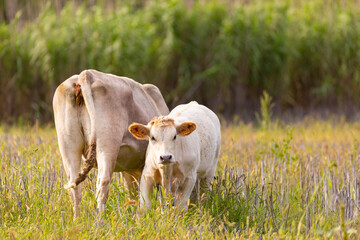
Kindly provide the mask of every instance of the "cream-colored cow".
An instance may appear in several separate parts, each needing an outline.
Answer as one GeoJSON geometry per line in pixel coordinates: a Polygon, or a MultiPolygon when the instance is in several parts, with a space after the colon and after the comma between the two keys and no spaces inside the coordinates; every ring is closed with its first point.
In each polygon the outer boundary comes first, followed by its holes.
{"type": "Polygon", "coordinates": [[[180,105],[171,111],[168,116],[155,117],[149,122],[147,126],[137,123],[130,125],[129,130],[136,138],[150,141],[147,150],[145,164],[140,183],[140,209],[145,210],[150,206],[153,189],[155,185],[160,184],[164,187],[167,195],[171,193],[174,198],[174,204],[181,209],[187,210],[187,202],[194,188],[197,179],[199,179],[201,188],[209,190],[214,176],[220,151],[221,134],[220,131],[220,122],[216,115],[208,108],[195,102],[184,105],[180,105]]]}
{"type": "Polygon", "coordinates": [[[94,167],[98,168],[96,197],[98,210],[102,212],[108,196],[113,171],[122,172],[127,188],[137,193],[137,185],[133,180],[140,178],[142,169],[144,165],[147,143],[134,139],[127,130],[129,125],[134,121],[147,123],[155,116],[168,113],[169,111],[158,88],[150,84],[140,84],[129,78],[121,77],[92,70],[85,70],[79,75],[74,75],[62,83],[56,90],[53,100],[55,123],[60,151],[68,181],[67,185],[74,205],[74,218],[80,214],[78,206],[81,200],[81,183],[86,177],[89,171],[94,167]],[[81,156],[87,157],[81,170],[81,156]]]}

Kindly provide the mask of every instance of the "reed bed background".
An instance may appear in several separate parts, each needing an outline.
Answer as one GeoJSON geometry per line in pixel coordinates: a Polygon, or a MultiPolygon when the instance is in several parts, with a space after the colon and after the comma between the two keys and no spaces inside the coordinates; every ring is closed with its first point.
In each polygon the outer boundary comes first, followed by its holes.
{"type": "Polygon", "coordinates": [[[273,0],[255,1],[183,1],[179,0],[163,1],[122,1],[118,3],[111,1],[39,1],[32,3],[18,1],[18,14],[11,20],[0,22],[0,120],[9,122],[38,119],[44,122],[52,121],[51,101],[56,86],[70,76],[89,68],[129,77],[141,82],[153,83],[160,88],[170,108],[180,103],[195,99],[228,118],[237,113],[243,118],[254,119],[254,113],[260,107],[259,98],[264,89],[273,97],[276,104],[275,113],[280,114],[287,111],[305,111],[324,108],[352,115],[359,105],[360,81],[360,40],[359,18],[360,8],[358,1],[328,1],[324,0],[280,1],[273,0]]]}
{"type": "Polygon", "coordinates": [[[81,216],[76,222],[72,220],[72,209],[69,196],[63,187],[66,179],[56,141],[56,133],[53,127],[11,127],[1,126],[0,131],[0,147],[1,151],[0,174],[0,238],[7,239],[39,238],[43,239],[58,238],[156,239],[170,238],[179,239],[217,239],[226,237],[232,239],[254,238],[259,239],[356,239],[359,233],[360,178],[359,173],[359,143],[360,125],[356,122],[346,122],[344,118],[334,117],[326,121],[309,118],[299,123],[287,124],[279,122],[269,124],[267,129],[240,122],[231,124],[223,123],[222,136],[222,150],[212,191],[197,198],[186,214],[178,214],[172,209],[161,208],[159,201],[153,207],[146,216],[138,214],[137,204],[129,205],[126,192],[119,174],[115,174],[113,179],[103,224],[101,228],[96,227],[95,212],[95,194],[96,170],[92,171],[90,178],[85,181],[81,206],[81,216]]]}

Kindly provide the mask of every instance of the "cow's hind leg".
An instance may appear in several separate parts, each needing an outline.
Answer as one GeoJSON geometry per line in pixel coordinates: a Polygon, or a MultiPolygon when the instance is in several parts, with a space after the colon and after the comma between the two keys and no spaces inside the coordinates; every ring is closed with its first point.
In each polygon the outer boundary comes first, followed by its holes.
{"type": "MultiPolygon", "coordinates": [[[[80,120],[78,116],[81,110],[81,106],[75,106],[73,97],[74,91],[73,87],[78,77],[74,76],[63,83],[56,89],[53,100],[54,116],[55,124],[58,137],[58,142],[65,172],[66,172],[68,183],[74,181],[77,177],[80,171],[81,163],[81,157],[84,146],[84,137],[82,132],[82,128],[80,120]]],[[[81,200],[81,184],[76,187],[69,190],[70,195],[73,202],[74,213],[74,217],[78,217],[79,213],[79,204],[81,200]]]]}
{"type": "MultiPolygon", "coordinates": [[[[81,168],[81,157],[84,145],[83,140],[79,133],[74,132],[70,135],[59,135],[59,145],[60,151],[62,156],[63,164],[67,177],[68,183],[73,182],[77,178],[81,168]]],[[[81,202],[82,196],[81,190],[82,188],[82,184],[80,184],[74,188],[69,189],[69,193],[73,202],[74,218],[77,218],[79,215],[79,203],[81,202]]]]}
{"type": "Polygon", "coordinates": [[[114,170],[117,153],[116,151],[112,151],[103,147],[104,146],[98,146],[97,150],[98,173],[96,186],[97,186],[96,194],[97,204],[97,210],[100,215],[102,214],[105,208],[105,204],[108,198],[111,182],[112,175],[114,170]]]}

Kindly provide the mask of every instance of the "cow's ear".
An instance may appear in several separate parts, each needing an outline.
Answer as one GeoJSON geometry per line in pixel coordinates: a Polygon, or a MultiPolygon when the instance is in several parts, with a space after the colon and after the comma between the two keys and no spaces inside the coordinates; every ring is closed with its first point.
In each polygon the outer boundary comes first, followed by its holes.
{"type": "Polygon", "coordinates": [[[182,136],[186,136],[192,133],[196,128],[196,123],[192,122],[185,122],[181,124],[176,127],[177,133],[181,135],[182,136]]]}
{"type": "Polygon", "coordinates": [[[129,131],[132,135],[138,139],[146,140],[148,138],[150,131],[148,127],[144,125],[138,123],[134,123],[129,126],[129,131]]]}

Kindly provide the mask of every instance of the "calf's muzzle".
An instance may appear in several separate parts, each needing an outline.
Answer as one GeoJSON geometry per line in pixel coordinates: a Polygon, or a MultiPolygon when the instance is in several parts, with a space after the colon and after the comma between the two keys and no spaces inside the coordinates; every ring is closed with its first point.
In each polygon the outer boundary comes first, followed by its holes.
{"type": "Polygon", "coordinates": [[[173,157],[170,153],[169,155],[164,155],[160,156],[160,164],[168,164],[173,162],[173,157]]]}

